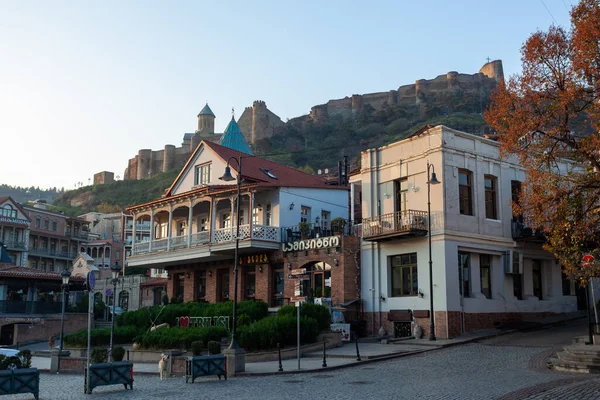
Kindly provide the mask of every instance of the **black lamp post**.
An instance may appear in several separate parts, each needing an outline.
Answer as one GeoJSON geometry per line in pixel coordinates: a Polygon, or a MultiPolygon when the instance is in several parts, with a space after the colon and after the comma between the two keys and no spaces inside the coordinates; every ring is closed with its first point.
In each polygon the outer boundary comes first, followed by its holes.
{"type": "Polygon", "coordinates": [[[430,190],[430,185],[435,185],[441,182],[437,180],[434,166],[427,161],[427,182],[428,214],[428,228],[429,260],[430,306],[430,329],[429,340],[436,340],[435,331],[434,317],[433,296],[433,279],[432,256],[431,233],[431,223],[430,190]],[[431,176],[430,173],[430,168],[431,170],[431,176]]]}
{"type": "Polygon", "coordinates": [[[61,287],[62,291],[62,307],[61,326],[60,341],[58,357],[57,361],[57,373],[61,372],[60,371],[60,362],[63,349],[64,337],[64,326],[66,303],[66,292],[68,288],[69,280],[72,273],[66,267],[61,273],[62,283],[61,287]]]}
{"type": "Polygon", "coordinates": [[[236,337],[237,313],[238,264],[239,264],[238,256],[240,231],[240,211],[241,191],[242,169],[242,157],[237,158],[231,155],[227,161],[224,175],[218,179],[225,181],[231,181],[235,179],[231,174],[231,169],[229,165],[232,159],[237,161],[239,169],[237,175],[237,189],[236,212],[236,234],[235,241],[234,264],[234,295],[233,310],[232,331],[231,342],[229,348],[232,349],[239,349],[236,337]]]}
{"type": "Polygon", "coordinates": [[[112,275],[113,291],[113,305],[111,325],[111,330],[109,351],[108,358],[109,362],[113,361],[112,360],[112,352],[113,346],[115,311],[117,295],[116,290],[117,292],[117,285],[119,276],[121,272],[121,267],[118,262],[118,260],[116,260],[114,265],[110,267],[112,275]]]}

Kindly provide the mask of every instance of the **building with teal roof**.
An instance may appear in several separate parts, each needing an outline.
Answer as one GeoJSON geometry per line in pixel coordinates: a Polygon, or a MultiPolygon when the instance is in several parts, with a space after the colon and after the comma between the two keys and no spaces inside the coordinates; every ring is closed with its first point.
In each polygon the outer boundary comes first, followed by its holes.
{"type": "Polygon", "coordinates": [[[237,151],[251,155],[253,154],[246,140],[243,135],[241,130],[238,125],[233,116],[220,139],[219,144],[237,151]]]}

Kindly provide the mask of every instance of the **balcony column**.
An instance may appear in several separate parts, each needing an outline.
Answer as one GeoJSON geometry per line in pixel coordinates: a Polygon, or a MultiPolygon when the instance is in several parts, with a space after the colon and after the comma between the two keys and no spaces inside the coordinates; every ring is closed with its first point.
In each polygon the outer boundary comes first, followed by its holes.
{"type": "Polygon", "coordinates": [[[152,243],[155,238],[154,237],[154,209],[151,209],[150,224],[150,229],[149,248],[149,252],[152,252],[152,243]]]}
{"type": "Polygon", "coordinates": [[[187,248],[191,247],[192,227],[193,207],[193,199],[190,199],[189,204],[188,226],[187,233],[187,248]]]}
{"type": "Polygon", "coordinates": [[[137,215],[134,211],[133,215],[132,230],[132,245],[131,243],[132,251],[132,255],[135,255],[136,253],[135,245],[136,241],[136,219],[137,215]]]}
{"type": "Polygon", "coordinates": [[[253,238],[254,234],[253,226],[254,222],[254,201],[255,193],[253,192],[249,194],[249,232],[250,238],[253,238]]]}
{"type": "Polygon", "coordinates": [[[234,221],[237,222],[237,215],[235,215],[235,202],[236,198],[231,196],[230,200],[231,208],[230,219],[231,235],[232,239],[235,239],[234,230],[234,221]]]}
{"type": "Polygon", "coordinates": [[[209,212],[210,218],[209,224],[210,228],[209,235],[209,242],[212,243],[214,242],[214,232],[216,228],[215,219],[216,221],[216,208],[217,210],[216,203],[217,199],[211,199],[209,212]]]}
{"type": "Polygon", "coordinates": [[[168,240],[167,243],[167,251],[169,251],[171,246],[172,227],[173,217],[173,205],[171,202],[169,205],[169,215],[167,235],[168,240]]]}

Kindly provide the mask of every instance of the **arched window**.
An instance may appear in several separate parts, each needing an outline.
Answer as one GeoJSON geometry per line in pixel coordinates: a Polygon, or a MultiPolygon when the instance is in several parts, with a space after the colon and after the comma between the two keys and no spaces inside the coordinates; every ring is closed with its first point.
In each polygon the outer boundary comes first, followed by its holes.
{"type": "Polygon", "coordinates": [[[0,215],[3,216],[11,218],[16,218],[16,210],[14,210],[12,206],[8,204],[7,204],[5,205],[4,205],[2,210],[0,210],[1,211],[0,215]]]}
{"type": "Polygon", "coordinates": [[[96,247],[94,247],[92,248],[91,257],[94,258],[98,258],[98,251],[96,247]]]}

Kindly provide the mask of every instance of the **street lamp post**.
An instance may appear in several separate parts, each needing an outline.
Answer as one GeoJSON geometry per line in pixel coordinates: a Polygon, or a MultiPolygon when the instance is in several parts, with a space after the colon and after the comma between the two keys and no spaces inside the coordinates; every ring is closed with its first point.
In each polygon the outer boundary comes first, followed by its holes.
{"type": "Polygon", "coordinates": [[[234,258],[234,295],[233,310],[232,329],[231,342],[229,348],[232,349],[239,349],[236,336],[237,314],[237,303],[238,281],[238,266],[239,262],[238,257],[240,229],[240,211],[241,191],[242,169],[242,157],[237,158],[231,155],[227,161],[224,175],[218,179],[225,181],[231,181],[235,179],[231,174],[231,169],[229,165],[231,160],[236,160],[238,164],[237,183],[236,215],[236,232],[234,258]]]}
{"type": "Polygon", "coordinates": [[[59,351],[57,361],[57,373],[61,372],[60,371],[60,362],[62,354],[63,349],[64,337],[64,325],[66,305],[66,292],[68,288],[69,280],[72,273],[66,267],[61,273],[62,283],[61,287],[62,291],[62,306],[61,327],[60,340],[59,351]]]}
{"type": "Polygon", "coordinates": [[[428,216],[428,234],[429,256],[429,263],[430,303],[430,327],[429,340],[436,340],[435,331],[434,317],[433,296],[433,279],[432,256],[431,231],[431,214],[430,191],[430,186],[441,183],[437,180],[434,166],[427,161],[427,182],[428,216]],[[431,176],[430,173],[430,168],[431,170],[431,176]]]}
{"type": "Polygon", "coordinates": [[[118,260],[116,260],[114,265],[110,267],[112,273],[113,293],[113,305],[111,325],[111,329],[110,342],[108,356],[108,361],[111,362],[112,360],[113,338],[114,336],[115,312],[116,303],[117,295],[117,285],[119,276],[121,272],[121,267],[119,264],[118,260]]]}

